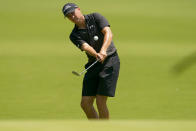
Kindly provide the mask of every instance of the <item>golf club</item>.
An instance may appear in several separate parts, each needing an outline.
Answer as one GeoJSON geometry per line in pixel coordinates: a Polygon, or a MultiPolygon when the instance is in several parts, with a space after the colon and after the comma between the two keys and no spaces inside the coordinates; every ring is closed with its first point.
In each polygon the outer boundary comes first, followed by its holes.
{"type": "Polygon", "coordinates": [[[77,76],[80,76],[85,72],[99,61],[100,60],[97,60],[93,63],[87,68],[81,72],[79,73],[75,71],[72,71],[72,75],[73,74],[77,76]]]}

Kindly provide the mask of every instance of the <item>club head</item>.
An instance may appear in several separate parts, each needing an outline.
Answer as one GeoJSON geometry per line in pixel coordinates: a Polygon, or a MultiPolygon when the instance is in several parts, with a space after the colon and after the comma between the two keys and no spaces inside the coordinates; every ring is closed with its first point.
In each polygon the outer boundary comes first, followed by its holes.
{"type": "Polygon", "coordinates": [[[72,74],[77,75],[75,76],[80,76],[80,74],[75,71],[72,71],[72,74]]]}

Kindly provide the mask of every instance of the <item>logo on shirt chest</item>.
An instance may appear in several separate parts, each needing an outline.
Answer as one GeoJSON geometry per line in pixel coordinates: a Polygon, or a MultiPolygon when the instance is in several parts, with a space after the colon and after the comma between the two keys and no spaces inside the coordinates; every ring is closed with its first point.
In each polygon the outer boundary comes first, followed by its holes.
{"type": "Polygon", "coordinates": [[[89,28],[92,29],[96,27],[94,25],[90,25],[89,28]]]}

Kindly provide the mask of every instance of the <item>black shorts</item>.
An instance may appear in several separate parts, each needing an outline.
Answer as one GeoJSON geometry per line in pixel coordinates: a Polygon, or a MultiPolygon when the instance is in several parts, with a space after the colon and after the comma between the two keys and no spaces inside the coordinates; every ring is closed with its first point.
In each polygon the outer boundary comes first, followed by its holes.
{"type": "MultiPolygon", "coordinates": [[[[114,97],[115,95],[116,86],[119,74],[120,65],[120,61],[117,52],[116,52],[110,56],[107,57],[103,64],[99,62],[97,63],[92,67],[88,70],[84,77],[83,82],[82,96],[91,96],[102,95],[107,96],[114,97]]],[[[85,69],[86,68],[93,63],[88,63],[85,65],[85,69]]]]}

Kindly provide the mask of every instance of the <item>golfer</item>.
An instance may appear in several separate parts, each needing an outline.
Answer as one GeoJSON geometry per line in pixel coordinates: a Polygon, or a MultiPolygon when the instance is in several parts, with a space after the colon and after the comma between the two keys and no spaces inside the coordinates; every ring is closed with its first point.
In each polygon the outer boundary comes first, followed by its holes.
{"type": "Polygon", "coordinates": [[[107,20],[103,16],[98,13],[94,13],[86,15],[83,15],[80,9],[76,4],[72,3],[68,3],[64,5],[62,10],[65,17],[75,24],[75,25],[70,35],[70,39],[81,51],[85,51],[88,58],[88,62],[85,66],[86,69],[90,65],[97,60],[100,60],[93,67],[88,70],[84,77],[83,82],[82,97],[81,102],[81,106],[86,115],[88,119],[109,119],[109,112],[107,106],[107,97],[114,97],[116,88],[117,80],[119,75],[120,63],[117,51],[112,40],[112,32],[109,24],[107,20]],[[98,111],[98,114],[93,105],[95,98],[96,102],[98,111]]]}

